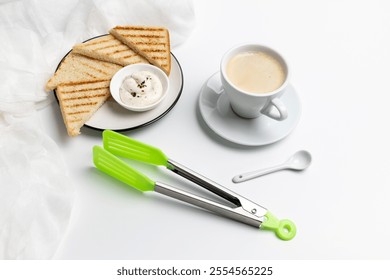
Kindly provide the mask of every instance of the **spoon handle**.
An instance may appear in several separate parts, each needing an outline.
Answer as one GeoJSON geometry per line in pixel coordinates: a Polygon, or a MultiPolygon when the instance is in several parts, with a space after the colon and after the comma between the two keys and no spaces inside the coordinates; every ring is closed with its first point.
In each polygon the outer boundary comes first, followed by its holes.
{"type": "Polygon", "coordinates": [[[245,173],[234,176],[232,180],[234,183],[238,183],[242,182],[255,178],[271,173],[281,170],[284,168],[284,165],[279,165],[275,166],[258,170],[245,173]]]}

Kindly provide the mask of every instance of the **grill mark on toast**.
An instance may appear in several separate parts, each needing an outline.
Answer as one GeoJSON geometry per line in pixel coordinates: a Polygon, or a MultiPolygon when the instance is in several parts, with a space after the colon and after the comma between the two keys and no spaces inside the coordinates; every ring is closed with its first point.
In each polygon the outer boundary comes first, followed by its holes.
{"type": "Polygon", "coordinates": [[[110,45],[102,47],[99,47],[95,49],[92,50],[94,51],[98,51],[103,50],[109,48],[117,47],[123,45],[121,44],[113,44],[115,45],[110,45]]]}
{"type": "Polygon", "coordinates": [[[163,28],[154,28],[138,26],[139,27],[125,26],[118,26],[113,29],[116,30],[114,29],[119,30],[131,30],[148,31],[165,31],[165,29],[163,28]]]}
{"type": "Polygon", "coordinates": [[[81,110],[83,111],[69,112],[68,111],[67,115],[76,115],[85,113],[89,113],[91,111],[87,110],[81,110]]]}
{"type": "Polygon", "coordinates": [[[167,59],[164,55],[163,57],[157,56],[150,56],[152,59],[157,60],[166,60],[167,59]]]}
{"type": "Polygon", "coordinates": [[[84,106],[93,106],[97,104],[99,102],[90,102],[86,103],[82,103],[78,104],[66,105],[63,107],[70,108],[84,106]]]}
{"type": "Polygon", "coordinates": [[[149,46],[150,45],[160,45],[164,46],[167,44],[164,42],[147,42],[137,41],[139,42],[134,42],[134,44],[138,46],[145,45],[149,46]]]}
{"type": "Polygon", "coordinates": [[[97,90],[108,89],[108,86],[104,86],[106,87],[89,88],[75,90],[67,91],[63,91],[60,93],[65,94],[71,94],[80,92],[91,91],[97,90]]]}
{"type": "Polygon", "coordinates": [[[164,49],[144,49],[144,52],[149,53],[166,53],[166,50],[164,49]]]}
{"type": "Polygon", "coordinates": [[[86,75],[92,78],[97,79],[98,77],[92,74],[88,73],[83,73],[86,75]]]}
{"type": "Polygon", "coordinates": [[[81,117],[80,119],[68,120],[69,123],[74,123],[82,121],[81,117]]]}
{"type": "Polygon", "coordinates": [[[139,34],[124,34],[121,36],[125,37],[136,38],[165,38],[166,36],[155,35],[139,34]]]}
{"type": "Polygon", "coordinates": [[[94,70],[95,71],[96,71],[104,75],[108,75],[108,73],[100,69],[85,63],[81,62],[79,63],[86,67],[94,70]]]}
{"type": "Polygon", "coordinates": [[[104,54],[109,55],[117,54],[123,52],[128,52],[129,50],[130,49],[126,49],[122,50],[116,50],[112,52],[106,53],[104,54]]]}
{"type": "Polygon", "coordinates": [[[67,101],[78,100],[90,98],[104,97],[108,95],[106,94],[93,94],[95,95],[84,96],[74,97],[64,98],[63,101],[67,101]]]}
{"type": "Polygon", "coordinates": [[[107,79],[99,79],[101,80],[87,81],[71,82],[69,82],[65,84],[62,85],[64,86],[73,86],[87,84],[94,83],[107,82],[111,80],[107,79]]]}
{"type": "Polygon", "coordinates": [[[124,59],[125,59],[137,56],[135,53],[134,55],[130,55],[122,57],[124,59]]]}

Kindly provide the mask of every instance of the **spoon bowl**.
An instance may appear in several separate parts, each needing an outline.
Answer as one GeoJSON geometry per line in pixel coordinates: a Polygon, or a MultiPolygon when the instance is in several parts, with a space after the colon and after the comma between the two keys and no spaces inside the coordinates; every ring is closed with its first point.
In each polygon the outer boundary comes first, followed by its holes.
{"type": "Polygon", "coordinates": [[[302,150],[300,151],[299,151],[294,154],[287,160],[286,165],[288,165],[289,169],[300,171],[306,169],[311,163],[312,159],[311,155],[308,151],[302,150]]]}

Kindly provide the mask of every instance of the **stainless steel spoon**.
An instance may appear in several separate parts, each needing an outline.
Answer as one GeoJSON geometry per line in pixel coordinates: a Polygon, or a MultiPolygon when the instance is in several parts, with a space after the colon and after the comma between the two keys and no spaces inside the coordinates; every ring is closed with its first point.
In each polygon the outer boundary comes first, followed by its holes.
{"type": "Polygon", "coordinates": [[[306,169],[311,163],[312,158],[310,152],[303,150],[301,150],[292,155],[287,161],[281,164],[275,166],[254,171],[241,174],[236,176],[231,180],[235,183],[239,183],[264,175],[281,170],[287,169],[299,171],[306,169]]]}

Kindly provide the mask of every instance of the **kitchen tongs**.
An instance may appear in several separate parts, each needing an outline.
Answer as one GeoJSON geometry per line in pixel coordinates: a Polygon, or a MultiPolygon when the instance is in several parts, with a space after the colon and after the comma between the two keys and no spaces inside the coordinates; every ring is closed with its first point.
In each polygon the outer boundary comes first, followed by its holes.
{"type": "Polygon", "coordinates": [[[283,240],[290,240],[296,235],[296,228],[294,223],[289,220],[279,220],[274,216],[265,208],[247,199],[195,172],[170,159],[159,149],[135,140],[123,135],[106,129],[103,133],[103,139],[104,149],[98,145],[93,148],[93,158],[95,166],[100,170],[125,183],[141,191],[154,191],[188,203],[208,210],[229,218],[260,228],[274,231],[279,238],[283,240]],[[155,182],[130,166],[115,156],[127,158],[150,164],[167,167],[168,169],[206,189],[234,204],[233,208],[159,182],[155,182]]]}

